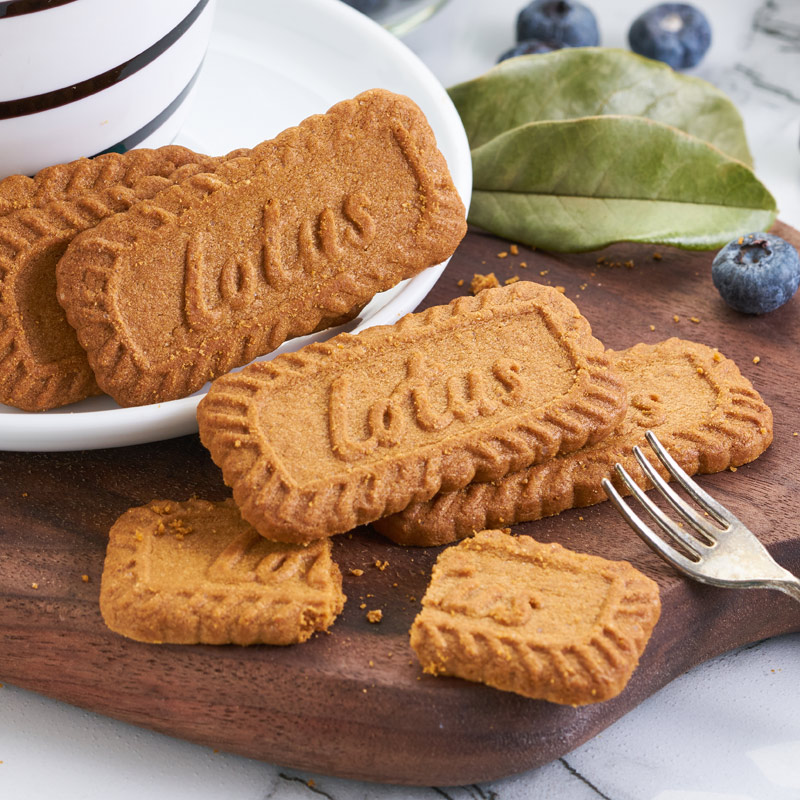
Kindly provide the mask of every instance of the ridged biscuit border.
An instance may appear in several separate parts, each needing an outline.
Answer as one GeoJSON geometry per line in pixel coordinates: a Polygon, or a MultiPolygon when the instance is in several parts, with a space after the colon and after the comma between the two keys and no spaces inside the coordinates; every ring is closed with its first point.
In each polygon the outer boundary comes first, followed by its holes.
{"type": "Polygon", "coordinates": [[[410,633],[411,645],[426,672],[436,675],[451,675],[534,698],[561,704],[584,705],[611,699],[622,691],[636,667],[660,615],[659,586],[626,562],[609,560],[568,550],[557,543],[542,544],[527,536],[517,538],[497,529],[483,532],[443,552],[434,567],[431,585],[437,580],[437,571],[444,569],[450,550],[465,548],[506,555],[511,551],[516,558],[536,565],[555,564],[574,571],[577,563],[582,571],[602,576],[609,584],[603,606],[587,638],[554,648],[533,642],[511,627],[502,636],[494,631],[494,625],[482,626],[481,622],[426,606],[426,597],[422,601],[422,610],[413,623],[410,633]]]}
{"type": "Polygon", "coordinates": [[[204,587],[196,590],[155,591],[145,585],[137,572],[146,538],[136,539],[136,530],[147,530],[166,518],[154,509],[165,506],[186,509],[220,506],[236,510],[231,500],[219,504],[201,500],[182,502],[155,500],[144,506],[128,509],[111,528],[101,584],[100,607],[105,623],[112,630],[129,638],[150,643],[195,644],[263,644],[286,645],[306,641],[315,631],[327,629],[342,610],[344,603],[341,572],[331,557],[330,542],[322,541],[298,553],[308,564],[304,574],[326,572],[316,577],[321,584],[330,580],[332,592],[328,599],[319,588],[310,587],[310,591],[320,596],[312,602],[303,604],[300,599],[273,587],[258,584],[204,587]]]}
{"type": "Polygon", "coordinates": [[[452,481],[463,487],[478,473],[488,481],[524,466],[602,439],[614,428],[625,412],[626,396],[621,380],[611,370],[603,348],[574,304],[553,288],[520,281],[508,287],[492,289],[402,318],[396,325],[371,328],[354,337],[344,333],[325,343],[310,345],[295,353],[282,355],[272,361],[253,364],[241,372],[219,378],[197,408],[201,439],[222,471],[245,518],[267,538],[286,541],[306,541],[343,532],[403,508],[412,501],[430,498],[452,481]],[[577,376],[569,393],[535,413],[519,414],[476,443],[449,444],[446,455],[429,448],[404,461],[390,460],[362,471],[355,469],[335,484],[300,488],[293,483],[258,427],[258,396],[282,375],[323,369],[326,360],[378,337],[397,335],[424,337],[427,331],[456,317],[473,313],[493,315],[514,304],[527,304],[531,312],[541,315],[557,340],[570,353],[577,376]],[[411,486],[408,474],[416,476],[411,486]],[[458,462],[467,460],[468,469],[458,462]]]}
{"type": "Polygon", "coordinates": [[[0,220],[0,401],[26,411],[40,411],[73,403],[101,392],[84,353],[48,363],[39,361],[30,347],[24,315],[17,302],[17,278],[45,250],[67,245],[77,234],[194,173],[208,170],[219,160],[203,156],[179,146],[168,146],[159,150],[132,151],[126,154],[108,154],[92,160],[85,159],[44,169],[31,180],[30,205],[9,210],[0,220]]]}
{"type": "MultiPolygon", "coordinates": [[[[638,484],[646,488],[652,488],[632,452],[634,444],[645,445],[643,427],[641,441],[622,445],[617,441],[585,455],[577,452],[507,476],[495,483],[475,483],[461,490],[441,494],[428,502],[416,504],[374,523],[376,530],[398,544],[417,546],[435,546],[455,541],[482,529],[536,520],[573,508],[590,506],[608,499],[600,483],[605,478],[610,479],[622,494],[629,494],[613,468],[614,462],[620,462],[638,484]]],[[[716,389],[719,400],[712,416],[698,428],[687,431],[657,431],[660,441],[688,474],[717,472],[750,462],[763,453],[772,442],[772,413],[748,379],[743,376],[734,362],[707,346],[674,337],[656,344],[638,344],[624,351],[607,351],[612,361],[657,353],[686,356],[716,389]]],[[[662,467],[662,477],[670,478],[662,467]]]]}

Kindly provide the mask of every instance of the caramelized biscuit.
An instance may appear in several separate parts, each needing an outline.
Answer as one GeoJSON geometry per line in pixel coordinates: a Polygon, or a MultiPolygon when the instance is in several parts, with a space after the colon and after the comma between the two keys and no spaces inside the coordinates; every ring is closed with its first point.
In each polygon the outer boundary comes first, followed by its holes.
{"type": "Polygon", "coordinates": [[[72,403],[100,392],[83,349],[56,298],[56,266],[71,240],[80,232],[191,175],[213,169],[219,160],[203,156],[176,145],[153,150],[135,150],[122,155],[114,153],[46,168],[32,178],[13,176],[0,182],[0,260],[0,402],[28,411],[39,411],[72,403]]]}
{"type": "Polygon", "coordinates": [[[624,385],[610,369],[603,348],[574,304],[554,289],[528,282],[520,282],[406,316],[393,326],[374,327],[354,336],[345,334],[218,379],[198,407],[199,435],[225,477],[243,514],[264,536],[277,540],[306,541],[342,532],[445,490],[459,488],[474,480],[495,480],[510,472],[603,439],[622,418],[626,404],[624,385]]]}
{"type": "Polygon", "coordinates": [[[345,600],[340,571],[332,560],[329,540],[304,547],[268,542],[243,520],[232,500],[214,504],[200,499],[183,502],[157,501],[125,512],[111,529],[101,586],[100,605],[105,624],[117,633],[143,642],[185,644],[291,644],[307,640],[316,631],[326,630],[341,611],[345,600]]]}
{"type": "Polygon", "coordinates": [[[627,563],[569,551],[556,543],[542,544],[527,536],[514,537],[500,530],[486,530],[441,553],[433,569],[432,578],[410,632],[411,644],[425,671],[434,675],[452,675],[529,697],[563,704],[582,705],[607,700],[620,693],[633,673],[660,614],[659,586],[627,563]]]}
{"type": "Polygon", "coordinates": [[[211,379],[276,348],[288,338],[312,332],[322,319],[351,314],[375,294],[449,257],[466,231],[464,209],[424,115],[410,99],[383,90],[374,90],[334,106],[327,114],[314,116],[253,149],[252,156],[224,163],[211,175],[197,175],[76,237],[58,266],[58,297],[86,352],[100,386],[125,407],[187,396],[211,379]]]}
{"type": "Polygon", "coordinates": [[[572,508],[591,505],[607,499],[601,483],[607,477],[624,494],[628,493],[612,466],[619,461],[639,485],[651,486],[632,453],[634,445],[646,446],[645,431],[651,429],[688,474],[712,473],[755,460],[772,442],[772,413],[732,360],[703,345],[674,338],[655,345],[640,344],[621,352],[607,351],[615,368],[628,388],[629,404],[626,418],[612,435],[598,443],[540,465],[508,475],[493,483],[475,483],[459,491],[440,494],[428,502],[412,504],[400,513],[375,522],[373,527],[398,544],[425,546],[441,545],[468,536],[476,530],[534,520],[572,508]]]}

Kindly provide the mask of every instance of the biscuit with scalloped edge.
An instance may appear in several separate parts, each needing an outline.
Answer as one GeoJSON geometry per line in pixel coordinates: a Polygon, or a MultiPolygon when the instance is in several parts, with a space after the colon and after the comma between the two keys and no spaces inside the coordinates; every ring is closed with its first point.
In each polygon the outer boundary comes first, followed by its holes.
{"type": "Polygon", "coordinates": [[[42,169],[35,177],[13,176],[0,181],[0,380],[0,402],[28,411],[39,411],[69,404],[100,392],[85,353],[56,298],[56,266],[71,240],[80,232],[191,175],[213,169],[220,160],[201,155],[179,146],[170,145],[162,148],[134,150],[124,154],[111,153],[42,169]]]}
{"type": "Polygon", "coordinates": [[[620,380],[611,369],[603,348],[574,304],[555,289],[528,282],[519,282],[406,316],[393,326],[372,327],[355,336],[346,333],[216,380],[197,411],[201,439],[221,469],[244,516],[268,539],[306,541],[343,532],[446,490],[463,487],[473,480],[495,481],[507,473],[598,441],[610,433],[624,415],[627,394],[620,380]]]}
{"type": "Polygon", "coordinates": [[[159,402],[189,395],[211,379],[274,349],[289,338],[314,331],[322,320],[351,314],[378,293],[449,257],[466,232],[465,211],[425,117],[411,99],[382,90],[371,90],[311,118],[253,149],[251,156],[223,163],[213,174],[194,176],[75,238],[57,267],[58,297],[86,352],[100,387],[124,406],[159,402]]]}
{"type": "Polygon", "coordinates": [[[345,601],[340,570],[332,560],[329,540],[301,547],[267,541],[245,522],[231,499],[221,503],[191,500],[183,502],[157,501],[126,511],[111,528],[101,585],[100,608],[107,627],[127,637],[148,643],[263,644],[287,645],[307,640],[315,631],[327,630],[341,611],[345,601]]]}
{"type": "Polygon", "coordinates": [[[410,630],[410,642],[425,671],[434,675],[451,675],[529,697],[578,706],[607,700],[622,692],[639,661],[660,614],[659,586],[625,561],[613,561],[568,550],[557,543],[542,544],[527,536],[516,537],[500,530],[486,530],[446,550],[438,556],[420,611],[410,630]]]}
{"type": "Polygon", "coordinates": [[[640,486],[651,487],[633,454],[634,445],[646,446],[645,431],[651,429],[688,474],[717,472],[755,460],[772,442],[772,412],[732,360],[702,344],[673,338],[657,344],[639,344],[627,350],[607,352],[616,370],[628,388],[629,402],[626,418],[610,436],[600,442],[542,464],[508,475],[493,483],[474,483],[458,491],[439,494],[428,502],[412,504],[399,513],[374,522],[375,529],[398,544],[422,546],[440,545],[460,539],[478,530],[539,519],[572,508],[592,505],[608,499],[601,485],[604,478],[610,479],[621,493],[629,494],[613,467],[619,461],[640,486]]]}

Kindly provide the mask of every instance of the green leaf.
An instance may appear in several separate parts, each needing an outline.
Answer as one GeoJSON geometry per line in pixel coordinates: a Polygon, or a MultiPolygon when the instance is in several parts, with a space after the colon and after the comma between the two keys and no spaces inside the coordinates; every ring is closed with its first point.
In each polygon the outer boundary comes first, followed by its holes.
{"type": "Polygon", "coordinates": [[[675,128],[640,117],[602,116],[565,121],[531,123],[506,132],[473,151],[473,195],[468,221],[503,237],[552,251],[571,252],[599,249],[618,240],[672,245],[693,249],[716,249],[742,233],[769,228],[776,216],[775,200],[747,166],[697,138],[675,128]]]}
{"type": "Polygon", "coordinates": [[[610,114],[640,116],[671,125],[712,144],[733,157],[752,165],[741,117],[726,95],[705,81],[676,72],[666,65],[626,51],[604,48],[568,48],[548,54],[524,56],[504,61],[479,78],[455,86],[448,90],[464,124],[471,148],[479,147],[502,133],[526,123],[549,120],[563,120],[610,114]]]}

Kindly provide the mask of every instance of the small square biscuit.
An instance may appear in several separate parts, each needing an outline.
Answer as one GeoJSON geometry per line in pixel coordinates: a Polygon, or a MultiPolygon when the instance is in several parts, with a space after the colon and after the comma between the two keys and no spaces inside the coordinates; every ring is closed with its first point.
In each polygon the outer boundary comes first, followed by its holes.
{"type": "Polygon", "coordinates": [[[444,551],[437,560],[421,611],[411,627],[411,643],[426,673],[455,676],[526,696],[562,704],[579,705],[608,700],[621,692],[635,668],[661,612],[658,585],[628,564],[570,551],[555,543],[542,544],[527,536],[514,537],[500,530],[487,530],[444,551]]]}
{"type": "Polygon", "coordinates": [[[100,607],[107,626],[119,634],[144,642],[183,644],[291,644],[307,640],[314,631],[326,630],[342,610],[345,598],[341,590],[341,572],[331,558],[330,540],[303,547],[267,542],[244,520],[232,500],[219,503],[191,499],[185,502],[157,501],[126,511],[111,528],[101,586],[100,607]]]}

